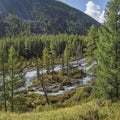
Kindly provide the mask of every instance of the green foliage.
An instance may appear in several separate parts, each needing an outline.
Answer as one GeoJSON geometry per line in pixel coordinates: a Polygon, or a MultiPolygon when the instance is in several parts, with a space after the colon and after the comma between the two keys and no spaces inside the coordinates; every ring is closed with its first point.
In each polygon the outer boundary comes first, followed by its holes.
{"type": "Polygon", "coordinates": [[[2,75],[1,76],[0,83],[1,83],[0,87],[0,91],[4,93],[1,93],[4,103],[4,110],[7,111],[7,107],[6,100],[7,102],[6,93],[7,95],[6,87],[6,75],[8,71],[7,68],[8,67],[7,62],[6,55],[7,57],[6,51],[4,49],[4,42],[3,45],[0,50],[0,71],[2,75]]]}
{"type": "Polygon", "coordinates": [[[50,62],[49,57],[49,53],[47,48],[45,47],[43,50],[43,64],[44,68],[48,69],[47,70],[47,73],[49,73],[50,62]]]}
{"type": "Polygon", "coordinates": [[[97,43],[96,60],[97,58],[97,74],[96,85],[97,83],[96,89],[97,93],[96,93],[99,97],[103,96],[110,99],[114,100],[115,99],[119,99],[120,95],[120,58],[120,53],[119,55],[120,49],[120,41],[119,43],[120,38],[120,34],[119,19],[120,1],[118,0],[113,0],[108,3],[108,5],[106,15],[107,20],[105,25],[99,29],[99,40],[97,43]]]}
{"type": "MultiPolygon", "coordinates": [[[[77,35],[60,34],[57,35],[26,35],[20,36],[8,38],[1,39],[0,42],[0,47],[2,47],[4,40],[4,47],[7,53],[11,45],[12,44],[17,51],[20,57],[21,56],[22,56],[28,60],[32,59],[36,57],[42,57],[43,53],[43,49],[46,47],[49,51],[50,62],[51,60],[52,62],[54,58],[62,56],[66,47],[66,43],[67,44],[73,48],[75,49],[69,49],[69,51],[73,57],[75,55],[77,50],[75,48],[80,44],[82,40],[81,41],[81,36],[77,35]]],[[[80,48],[79,51],[82,51],[80,50],[84,48],[80,48]]],[[[84,45],[83,47],[85,47],[84,45]]]]}
{"type": "Polygon", "coordinates": [[[22,20],[19,18],[18,17],[18,16],[10,14],[7,16],[6,17],[1,15],[0,13],[0,38],[4,37],[8,37],[21,35],[30,33],[29,30],[30,32],[29,28],[30,29],[28,24],[27,24],[22,20]]]}
{"type": "Polygon", "coordinates": [[[9,89],[11,93],[11,110],[13,113],[14,109],[14,90],[18,90],[16,89],[20,87],[25,84],[22,83],[24,83],[23,78],[22,72],[18,63],[19,63],[18,60],[18,55],[16,51],[12,45],[9,50],[8,59],[8,68],[9,74],[8,78],[9,82],[8,85],[10,86],[9,89]]]}
{"type": "Polygon", "coordinates": [[[98,34],[97,29],[94,25],[92,26],[91,27],[86,38],[85,39],[86,43],[87,43],[86,47],[86,51],[87,61],[89,63],[93,62],[95,59],[96,61],[95,54],[97,48],[97,44],[96,46],[98,39],[98,34]]]}
{"type": "Polygon", "coordinates": [[[21,35],[19,34],[24,34],[29,31],[27,30],[29,29],[27,24],[23,23],[25,22],[23,21],[22,20],[18,18],[18,16],[13,15],[9,15],[4,19],[7,21],[5,21],[7,25],[6,28],[6,35],[7,37],[21,35]]]}

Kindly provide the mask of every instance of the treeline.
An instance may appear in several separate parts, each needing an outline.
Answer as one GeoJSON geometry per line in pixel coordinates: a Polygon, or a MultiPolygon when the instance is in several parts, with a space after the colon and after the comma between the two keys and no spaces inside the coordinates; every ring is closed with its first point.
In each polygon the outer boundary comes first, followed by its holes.
{"type": "Polygon", "coordinates": [[[71,56],[74,56],[79,53],[82,53],[85,46],[83,41],[83,37],[82,37],[78,35],[71,35],[63,34],[59,34],[57,35],[32,35],[26,36],[28,35],[15,37],[6,38],[2,38],[0,41],[0,47],[3,46],[4,46],[4,50],[8,53],[8,51],[11,45],[13,45],[16,50],[19,54],[21,56],[25,58],[25,59],[29,59],[37,57],[42,57],[43,50],[44,48],[48,49],[49,53],[51,52],[49,51],[54,51],[56,57],[61,57],[62,53],[63,55],[66,48],[67,46],[69,49],[69,53],[70,51],[71,56]]]}

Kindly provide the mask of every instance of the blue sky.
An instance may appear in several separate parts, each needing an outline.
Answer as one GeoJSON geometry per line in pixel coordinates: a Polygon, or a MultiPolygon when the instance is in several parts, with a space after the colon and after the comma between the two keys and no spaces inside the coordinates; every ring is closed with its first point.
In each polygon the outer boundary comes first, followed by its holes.
{"type": "Polygon", "coordinates": [[[65,3],[71,6],[80,10],[84,12],[98,21],[102,23],[104,20],[104,12],[106,5],[109,0],[60,0],[60,1],[65,3]]]}

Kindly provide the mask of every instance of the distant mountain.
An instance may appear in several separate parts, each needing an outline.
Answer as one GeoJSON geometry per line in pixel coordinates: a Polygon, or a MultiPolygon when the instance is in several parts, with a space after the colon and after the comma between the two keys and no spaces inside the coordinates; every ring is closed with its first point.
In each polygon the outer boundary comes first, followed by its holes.
{"type": "Polygon", "coordinates": [[[97,26],[101,25],[95,20],[89,16],[80,11],[69,6],[59,1],[55,0],[0,0],[0,11],[2,15],[15,14],[26,22],[31,24],[31,30],[32,32],[43,33],[51,33],[55,34],[60,33],[65,33],[82,34],[86,34],[87,31],[89,27],[93,24],[97,26]]]}

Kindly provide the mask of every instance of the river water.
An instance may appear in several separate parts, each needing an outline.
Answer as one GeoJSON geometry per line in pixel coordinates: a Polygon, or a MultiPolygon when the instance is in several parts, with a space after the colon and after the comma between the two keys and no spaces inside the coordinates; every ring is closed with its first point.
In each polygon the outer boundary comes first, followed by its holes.
{"type": "MultiPolygon", "coordinates": [[[[69,86],[63,86],[63,90],[59,90],[56,92],[46,93],[49,95],[57,95],[62,94],[66,92],[74,89],[78,87],[83,85],[87,85],[89,80],[90,80],[94,77],[92,75],[88,74],[85,75],[87,76],[81,79],[80,77],[80,79],[76,79],[78,82],[76,84],[72,84],[72,85],[68,87],[69,86]]],[[[21,87],[19,90],[19,91],[24,90],[28,90],[28,88],[31,84],[32,86],[32,83],[35,79],[37,77],[36,70],[33,70],[26,72],[25,77],[25,86],[21,87]]],[[[93,67],[96,63],[97,62],[94,62],[90,65],[87,67],[86,66],[86,61],[85,59],[81,59],[79,60],[73,61],[69,63],[71,66],[77,66],[78,68],[79,69],[80,69],[87,73],[87,71],[93,67]]],[[[54,71],[58,71],[62,69],[62,66],[59,64],[54,66],[54,71]]],[[[31,93],[44,94],[44,92],[37,89],[34,89],[34,92],[28,92],[31,93]]],[[[46,73],[46,70],[45,69],[41,70],[40,71],[40,75],[43,70],[43,73],[46,73]]],[[[54,84],[50,86],[51,88],[56,85],[54,84]]]]}

